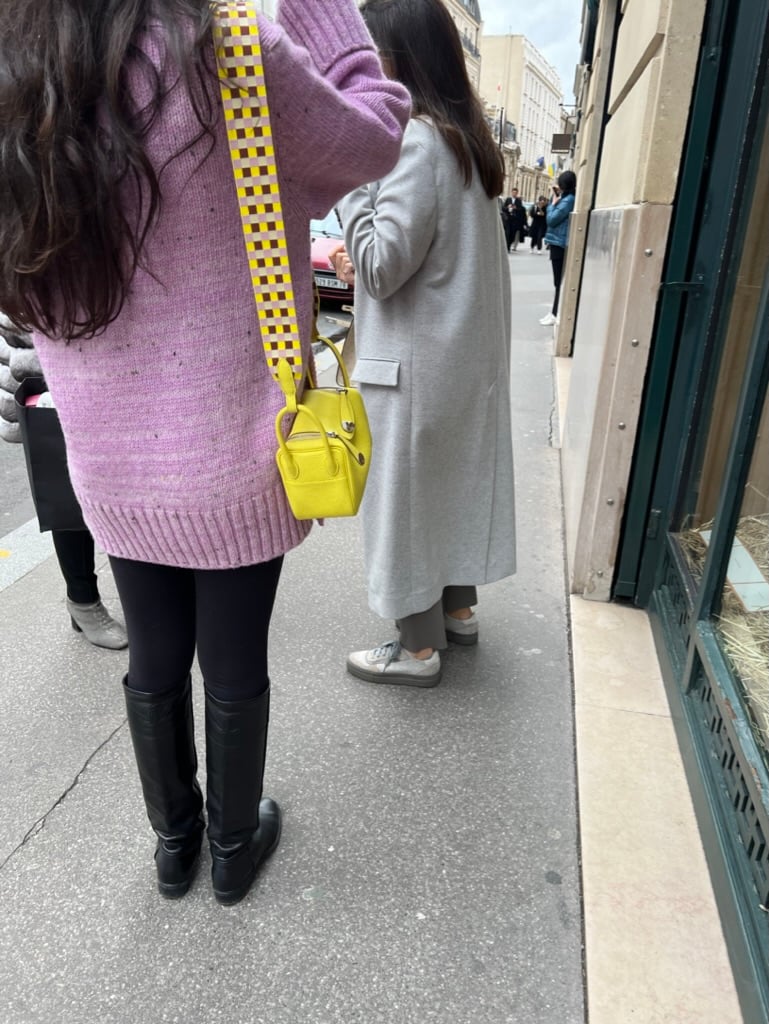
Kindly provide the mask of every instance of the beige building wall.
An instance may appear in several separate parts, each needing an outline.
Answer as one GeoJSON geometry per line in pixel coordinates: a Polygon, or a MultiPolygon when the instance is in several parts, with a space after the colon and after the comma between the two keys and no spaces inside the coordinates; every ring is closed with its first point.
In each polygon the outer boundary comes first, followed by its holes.
{"type": "Polygon", "coordinates": [[[522,36],[489,36],[483,35],[481,39],[481,71],[479,91],[482,99],[497,109],[504,108],[506,119],[518,125],[520,117],[522,84],[522,36]]]}
{"type": "Polygon", "coordinates": [[[617,25],[614,5],[601,4],[593,65],[580,98],[583,112],[575,160],[578,181],[577,202],[571,224],[556,352],[567,355],[572,337],[575,344],[569,394],[562,432],[562,458],[571,592],[609,601],[658,295],[699,50],[706,0],[623,0],[617,25]],[[609,78],[612,50],[615,62],[609,78]]]}
{"type": "Polygon", "coordinates": [[[587,236],[587,230],[598,171],[598,160],[603,132],[603,122],[609,94],[611,61],[616,23],[620,14],[615,5],[602,4],[600,11],[591,68],[582,67],[577,77],[581,84],[577,85],[580,120],[576,143],[573,169],[576,173],[578,183],[575,210],[571,220],[567,260],[564,270],[559,308],[560,323],[556,330],[556,356],[570,357],[574,339],[587,236]]]}
{"type": "MultiPolygon", "coordinates": [[[[525,36],[519,35],[481,36],[481,66],[480,91],[482,99],[497,108],[504,107],[506,119],[516,125],[517,139],[520,149],[519,164],[522,169],[534,169],[538,158],[543,157],[546,167],[552,162],[551,146],[552,136],[560,131],[562,92],[559,74],[525,36]]],[[[524,192],[526,198],[532,199],[536,197],[524,192]]]]}
{"type": "Polygon", "coordinates": [[[478,0],[443,0],[454,20],[463,43],[466,65],[470,81],[477,90],[480,86],[481,66],[480,40],[481,26],[480,10],[478,0]]]}

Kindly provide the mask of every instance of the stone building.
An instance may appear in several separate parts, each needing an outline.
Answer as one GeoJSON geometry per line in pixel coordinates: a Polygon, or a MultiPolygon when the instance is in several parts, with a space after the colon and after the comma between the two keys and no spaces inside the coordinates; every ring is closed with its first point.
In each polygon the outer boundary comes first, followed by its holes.
{"type": "Polygon", "coordinates": [[[481,14],[478,0],[443,0],[454,20],[462,40],[468,74],[471,82],[475,88],[479,89],[481,66],[481,55],[479,45],[481,22],[481,14]]]}
{"type": "Polygon", "coordinates": [[[504,110],[505,119],[514,123],[519,150],[516,185],[525,199],[532,200],[541,192],[547,192],[551,180],[549,170],[552,163],[551,144],[553,135],[560,132],[562,91],[559,75],[527,38],[521,35],[484,35],[481,39],[481,63],[480,94],[487,103],[504,110]]]}
{"type": "MultiPolygon", "coordinates": [[[[746,1023],[769,1021],[769,414],[769,4],[760,0],[585,0],[576,149],[577,201],[571,220],[556,346],[563,409],[561,448],[570,590],[593,601],[629,601],[647,612],[746,1023]]],[[[639,748],[638,759],[654,756],[639,748]]]]}

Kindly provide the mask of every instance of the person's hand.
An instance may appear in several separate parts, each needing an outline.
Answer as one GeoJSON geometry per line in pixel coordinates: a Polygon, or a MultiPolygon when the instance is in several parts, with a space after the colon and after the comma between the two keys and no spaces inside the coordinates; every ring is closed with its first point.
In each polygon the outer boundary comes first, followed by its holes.
{"type": "Polygon", "coordinates": [[[354,286],[355,280],[355,270],[344,245],[340,244],[329,252],[329,260],[333,267],[338,278],[350,286],[354,286]]]}

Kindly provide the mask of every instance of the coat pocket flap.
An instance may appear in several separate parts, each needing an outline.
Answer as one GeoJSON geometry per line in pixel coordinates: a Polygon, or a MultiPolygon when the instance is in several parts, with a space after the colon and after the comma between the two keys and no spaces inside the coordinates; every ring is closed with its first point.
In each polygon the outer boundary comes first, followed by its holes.
{"type": "Polygon", "coordinates": [[[356,362],[352,376],[354,382],[394,387],[398,384],[400,360],[364,358],[358,358],[356,362]]]}

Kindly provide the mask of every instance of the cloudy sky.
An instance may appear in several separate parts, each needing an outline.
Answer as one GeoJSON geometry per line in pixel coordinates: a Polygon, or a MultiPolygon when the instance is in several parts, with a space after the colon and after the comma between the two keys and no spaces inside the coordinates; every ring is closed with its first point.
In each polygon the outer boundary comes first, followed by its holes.
{"type": "Polygon", "coordinates": [[[488,35],[513,34],[524,34],[558,71],[567,105],[574,102],[572,94],[574,71],[581,52],[580,42],[581,22],[583,4],[582,0],[531,0],[527,3],[522,0],[479,0],[484,33],[488,35]]]}

